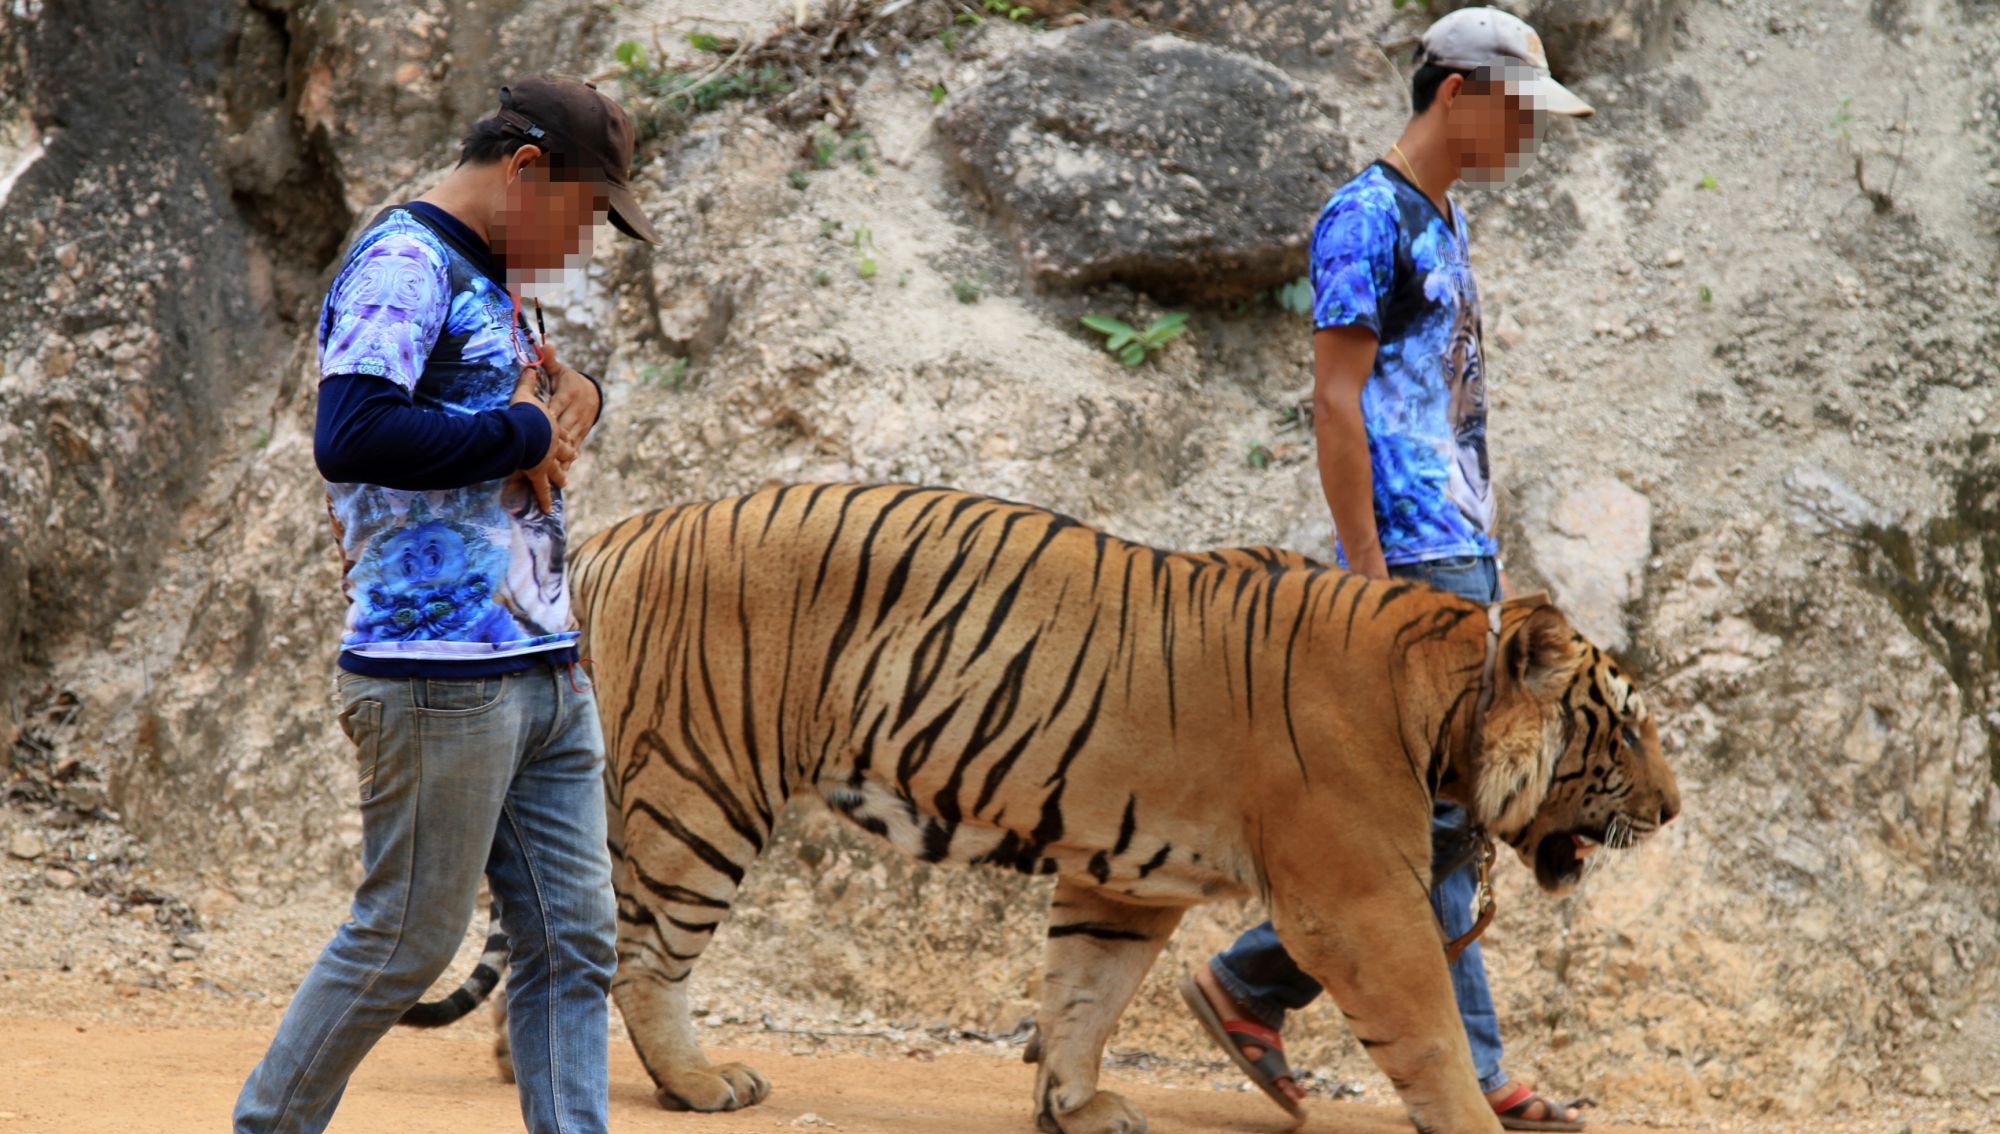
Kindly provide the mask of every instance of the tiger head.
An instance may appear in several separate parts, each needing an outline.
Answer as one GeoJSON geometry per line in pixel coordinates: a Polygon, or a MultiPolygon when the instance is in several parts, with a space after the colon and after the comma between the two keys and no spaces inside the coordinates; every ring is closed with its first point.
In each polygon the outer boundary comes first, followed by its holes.
{"type": "Polygon", "coordinates": [[[1582,877],[1587,857],[1602,846],[1620,850],[1639,843],[1675,817],[1681,807],[1676,780],[1663,755],[1655,722],[1643,696],[1611,657],[1584,638],[1555,607],[1536,597],[1507,603],[1493,675],[1493,699],[1485,717],[1473,812],[1494,836],[1512,846],[1546,892],[1568,893],[1582,877]]]}

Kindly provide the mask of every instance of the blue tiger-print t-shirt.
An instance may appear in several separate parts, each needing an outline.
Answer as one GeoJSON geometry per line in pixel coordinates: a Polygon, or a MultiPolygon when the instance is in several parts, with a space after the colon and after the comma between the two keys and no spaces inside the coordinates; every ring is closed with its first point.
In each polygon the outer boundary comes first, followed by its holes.
{"type": "Polygon", "coordinates": [[[1487,405],[1481,323],[1462,213],[1454,204],[1451,222],[1395,168],[1377,161],[1336,191],[1319,217],[1310,251],[1316,327],[1360,326],[1372,331],[1379,341],[1373,370],[1360,398],[1373,472],[1374,510],[1385,562],[1392,565],[1497,553],[1486,438],[1487,405]]]}
{"type": "MultiPolygon", "coordinates": [[[[540,512],[524,479],[504,476],[445,489],[401,490],[370,483],[328,483],[328,506],[342,555],[349,609],[341,646],[344,668],[387,674],[500,672],[542,659],[559,660],[578,638],[564,578],[565,528],[561,491],[556,488],[554,513],[540,512]]],[[[507,292],[485,266],[419,219],[416,204],[389,210],[357,239],[327,295],[320,325],[321,378],[355,375],[384,379],[405,390],[417,408],[457,416],[507,409],[525,358],[536,350],[507,292]]]]}

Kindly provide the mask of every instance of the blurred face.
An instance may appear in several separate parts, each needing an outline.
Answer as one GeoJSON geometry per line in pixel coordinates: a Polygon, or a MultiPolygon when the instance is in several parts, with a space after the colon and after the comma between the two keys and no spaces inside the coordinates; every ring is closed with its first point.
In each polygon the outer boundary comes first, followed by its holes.
{"type": "Polygon", "coordinates": [[[590,256],[594,227],[608,219],[608,196],[596,182],[551,176],[544,154],[536,147],[526,145],[506,160],[505,199],[501,213],[492,227],[493,248],[510,275],[528,282],[551,282],[567,266],[578,266],[590,256]]]}
{"type": "Polygon", "coordinates": [[[1547,117],[1503,77],[1469,79],[1453,75],[1440,87],[1437,100],[1443,112],[1446,139],[1461,166],[1461,177],[1474,184],[1493,184],[1510,182],[1535,155],[1547,117]]]}

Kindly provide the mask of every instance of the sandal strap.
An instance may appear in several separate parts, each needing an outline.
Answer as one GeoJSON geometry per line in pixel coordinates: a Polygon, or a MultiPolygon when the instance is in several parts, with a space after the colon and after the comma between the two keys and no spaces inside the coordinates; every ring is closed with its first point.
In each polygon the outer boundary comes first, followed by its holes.
{"type": "Polygon", "coordinates": [[[1265,1026],[1242,1020],[1225,1020],[1222,1024],[1225,1033],[1238,1049],[1238,1054],[1274,1084],[1282,1080],[1296,1080],[1296,1075],[1290,1067],[1284,1051],[1282,1038],[1278,1032],[1265,1026]],[[1262,1047],[1264,1053],[1252,1060],[1241,1049],[1251,1045],[1262,1047]]]}
{"type": "Polygon", "coordinates": [[[1545,1109],[1543,1118],[1535,1121],[1566,1122],[1565,1112],[1596,1104],[1594,1099],[1582,1098],[1561,1105],[1542,1096],[1533,1089],[1524,1085],[1517,1085],[1516,1090],[1500,1101],[1492,1104],[1496,1113],[1505,1118],[1525,1119],[1527,1111],[1537,1102],[1541,1102],[1545,1109]]]}
{"type": "Polygon", "coordinates": [[[1497,1114],[1508,1117],[1518,1117],[1539,1097],[1533,1089],[1525,1084],[1517,1083],[1514,1090],[1502,1099],[1491,1103],[1492,1108],[1497,1114]]]}
{"type": "MultiPolygon", "coordinates": [[[[1223,1031],[1233,1039],[1246,1040],[1255,1045],[1263,1047],[1270,1051],[1283,1051],[1284,1046],[1281,1034],[1272,1029],[1252,1022],[1240,1020],[1223,1020],[1222,1025],[1223,1031]]],[[[1242,1047],[1243,1043],[1239,1042],[1237,1046],[1242,1047]]]]}

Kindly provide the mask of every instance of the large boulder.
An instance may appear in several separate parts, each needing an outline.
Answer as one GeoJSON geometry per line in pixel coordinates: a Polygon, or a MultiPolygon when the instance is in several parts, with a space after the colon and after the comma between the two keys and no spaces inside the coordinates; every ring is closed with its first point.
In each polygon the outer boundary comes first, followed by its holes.
{"type": "Polygon", "coordinates": [[[1630,645],[1629,608],[1643,594],[1646,571],[1652,552],[1652,509],[1648,499],[1613,476],[1597,476],[1572,485],[1558,493],[1537,484],[1524,493],[1525,505],[1520,527],[1535,570],[1579,630],[1597,644],[1614,652],[1623,652],[1630,645]]]}
{"type": "Polygon", "coordinates": [[[994,64],[986,79],[951,95],[937,124],[964,178],[1013,228],[1027,273],[1047,287],[1074,288],[1115,281],[1167,297],[1215,298],[1246,295],[1303,274],[1313,211],[1350,170],[1348,147],[1331,110],[1273,66],[1240,55],[1107,20],[1040,37],[994,64]]]}

